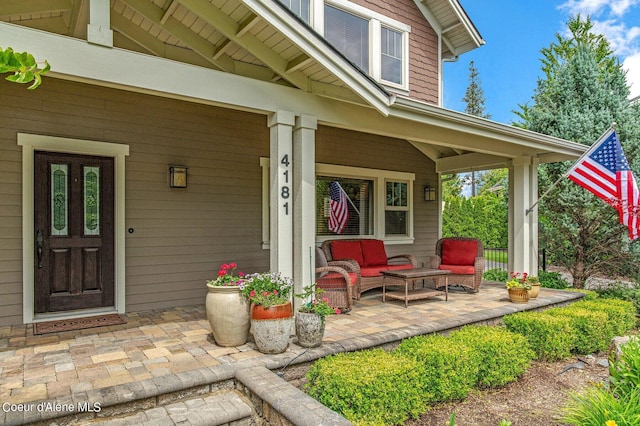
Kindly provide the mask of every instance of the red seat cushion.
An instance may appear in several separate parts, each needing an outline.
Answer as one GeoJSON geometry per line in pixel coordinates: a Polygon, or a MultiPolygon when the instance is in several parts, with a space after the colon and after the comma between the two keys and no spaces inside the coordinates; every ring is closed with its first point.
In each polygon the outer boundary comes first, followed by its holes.
{"type": "Polygon", "coordinates": [[[442,263],[449,265],[473,265],[478,252],[478,246],[476,241],[456,240],[450,239],[452,240],[444,240],[442,246],[442,263]]]}
{"type": "MultiPolygon", "coordinates": [[[[317,286],[324,289],[329,289],[344,288],[345,284],[344,277],[340,274],[335,272],[331,272],[321,278],[316,280],[317,286]]],[[[357,283],[357,273],[348,273],[352,287],[357,283]]]]}
{"type": "Polygon", "coordinates": [[[413,265],[411,264],[396,264],[392,265],[387,265],[382,268],[382,270],[402,270],[413,269],[413,265]]]}
{"type": "Polygon", "coordinates": [[[361,267],[360,273],[362,278],[363,277],[376,277],[381,275],[380,270],[384,270],[385,266],[381,266],[379,265],[377,266],[367,266],[361,267]]]}
{"type": "Polygon", "coordinates": [[[385,249],[383,241],[379,240],[371,239],[364,239],[360,241],[361,245],[364,263],[365,266],[380,265],[386,265],[388,258],[385,249]]]}
{"type": "Polygon", "coordinates": [[[360,241],[331,241],[331,248],[332,260],[355,259],[361,267],[364,263],[360,241]]]}
{"type": "Polygon", "coordinates": [[[453,273],[451,274],[464,275],[473,275],[475,274],[475,270],[474,266],[462,265],[447,265],[441,264],[439,267],[440,270],[449,270],[453,273]]]}

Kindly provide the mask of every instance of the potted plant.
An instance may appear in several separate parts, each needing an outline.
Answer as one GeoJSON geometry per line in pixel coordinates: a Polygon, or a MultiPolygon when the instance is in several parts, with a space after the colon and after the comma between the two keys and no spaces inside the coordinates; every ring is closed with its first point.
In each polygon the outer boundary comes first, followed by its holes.
{"type": "Polygon", "coordinates": [[[317,297],[324,291],[318,288],[314,285],[304,287],[305,293],[294,295],[308,301],[300,307],[299,307],[295,318],[296,334],[299,346],[308,347],[316,347],[320,345],[324,334],[325,324],[325,317],[328,315],[339,314],[340,310],[331,306],[328,298],[323,298],[317,297]]]}
{"type": "Polygon", "coordinates": [[[206,311],[215,342],[220,346],[238,346],[246,343],[250,324],[249,317],[249,304],[242,293],[244,286],[244,275],[241,271],[235,276],[236,263],[225,263],[220,266],[216,279],[207,281],[208,292],[206,298],[206,311]]]}
{"type": "Polygon", "coordinates": [[[510,272],[510,279],[506,283],[510,300],[515,303],[527,303],[529,299],[529,295],[527,291],[531,289],[531,284],[527,281],[528,273],[518,273],[510,272]]]}
{"type": "Polygon", "coordinates": [[[529,299],[531,299],[537,298],[538,295],[541,287],[539,279],[537,276],[534,276],[528,275],[526,279],[527,282],[531,285],[531,289],[529,291],[528,289],[529,299]]]}
{"type": "Polygon", "coordinates": [[[259,351],[265,353],[280,353],[285,351],[288,345],[293,323],[293,312],[290,298],[294,282],[290,278],[284,277],[280,273],[266,272],[247,275],[244,279],[242,293],[250,304],[250,312],[251,332],[259,351]]]}

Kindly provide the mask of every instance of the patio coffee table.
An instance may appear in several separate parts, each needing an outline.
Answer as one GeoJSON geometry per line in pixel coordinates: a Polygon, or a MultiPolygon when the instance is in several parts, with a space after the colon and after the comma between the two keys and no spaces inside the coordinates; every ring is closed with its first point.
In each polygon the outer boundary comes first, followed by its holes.
{"type": "Polygon", "coordinates": [[[409,300],[419,300],[441,295],[445,294],[445,300],[448,301],[448,276],[452,272],[448,270],[444,270],[424,268],[416,268],[414,269],[380,271],[383,275],[383,286],[382,301],[385,302],[387,298],[391,299],[404,300],[405,305],[407,309],[409,300]],[[428,288],[423,288],[415,289],[415,281],[431,277],[445,275],[445,291],[428,288]],[[404,285],[404,292],[399,290],[386,292],[386,286],[400,286],[404,285]],[[414,289],[409,292],[409,285],[410,281],[413,285],[414,289]]]}

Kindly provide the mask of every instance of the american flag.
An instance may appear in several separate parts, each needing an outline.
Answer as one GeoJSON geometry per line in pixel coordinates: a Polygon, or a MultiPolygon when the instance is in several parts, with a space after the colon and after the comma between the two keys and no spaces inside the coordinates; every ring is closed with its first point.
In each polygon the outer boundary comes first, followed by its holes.
{"type": "Polygon", "coordinates": [[[330,215],[328,224],[331,231],[337,234],[342,233],[349,217],[348,207],[346,194],[337,181],[335,181],[330,183],[330,215]]]}
{"type": "Polygon", "coordinates": [[[618,210],[621,223],[628,227],[630,240],[637,239],[640,235],[638,216],[640,207],[640,194],[635,179],[622,149],[618,136],[614,130],[609,130],[599,139],[567,173],[569,179],[591,192],[618,210]]]}

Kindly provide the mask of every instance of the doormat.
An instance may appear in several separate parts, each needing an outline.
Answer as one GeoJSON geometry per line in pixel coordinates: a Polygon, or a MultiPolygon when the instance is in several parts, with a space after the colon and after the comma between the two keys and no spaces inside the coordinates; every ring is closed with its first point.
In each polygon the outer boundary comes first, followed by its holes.
{"type": "Polygon", "coordinates": [[[88,317],[53,321],[37,323],[33,323],[33,331],[34,335],[54,333],[92,328],[113,325],[126,324],[126,320],[119,314],[106,314],[108,315],[103,315],[88,317]]]}

